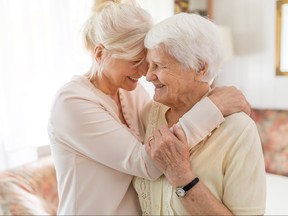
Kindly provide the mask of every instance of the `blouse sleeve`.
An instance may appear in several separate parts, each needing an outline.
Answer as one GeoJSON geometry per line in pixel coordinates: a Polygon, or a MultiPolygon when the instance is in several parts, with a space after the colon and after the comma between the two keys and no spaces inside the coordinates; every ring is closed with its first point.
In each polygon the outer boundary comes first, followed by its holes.
{"type": "Polygon", "coordinates": [[[90,159],[121,172],[140,177],[146,178],[151,180],[159,177],[162,173],[155,166],[145,150],[145,146],[140,143],[130,132],[128,128],[119,121],[115,119],[112,112],[109,111],[109,106],[104,106],[100,103],[96,103],[82,98],[73,97],[69,98],[59,98],[55,105],[51,122],[53,126],[53,136],[64,146],[68,146],[80,154],[90,158],[90,159]]]}
{"type": "Polygon", "coordinates": [[[225,119],[220,111],[211,100],[207,97],[205,97],[196,104],[183,116],[179,120],[179,122],[184,131],[187,138],[188,143],[191,148],[204,139],[208,136],[210,136],[212,131],[216,128],[220,126],[220,125],[225,119]]]}

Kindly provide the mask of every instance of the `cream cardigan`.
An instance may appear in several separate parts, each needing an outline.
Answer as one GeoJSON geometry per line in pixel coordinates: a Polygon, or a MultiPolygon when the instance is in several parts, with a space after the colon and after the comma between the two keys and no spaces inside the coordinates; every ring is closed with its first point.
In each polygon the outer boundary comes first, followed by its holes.
{"type": "MultiPolygon", "coordinates": [[[[218,128],[212,132],[210,136],[205,139],[193,149],[190,158],[191,165],[194,172],[216,198],[220,201],[235,215],[263,215],[265,212],[266,190],[265,167],[261,144],[257,128],[253,120],[244,113],[240,112],[227,117],[224,123],[218,128]]],[[[165,176],[162,176],[155,181],[151,181],[138,177],[133,180],[134,186],[138,194],[143,215],[189,215],[182,204],[181,199],[175,194],[175,190],[169,183],[165,176]]],[[[167,125],[165,114],[169,107],[154,102],[149,104],[144,109],[143,116],[150,116],[149,121],[144,121],[147,126],[145,140],[151,135],[152,131],[162,125],[167,125]]]]}

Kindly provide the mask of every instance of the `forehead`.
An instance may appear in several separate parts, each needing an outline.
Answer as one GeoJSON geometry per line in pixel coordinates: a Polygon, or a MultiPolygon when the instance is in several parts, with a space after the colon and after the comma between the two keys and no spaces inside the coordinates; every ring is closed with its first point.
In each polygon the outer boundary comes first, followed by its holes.
{"type": "Polygon", "coordinates": [[[166,50],[160,47],[161,48],[148,49],[147,52],[147,61],[152,62],[170,63],[174,63],[178,62],[175,58],[170,55],[166,50]]]}
{"type": "Polygon", "coordinates": [[[161,48],[156,48],[154,49],[148,49],[147,52],[147,60],[152,61],[157,61],[161,60],[162,61],[166,61],[164,60],[169,61],[173,59],[173,58],[167,51],[161,48]]]}

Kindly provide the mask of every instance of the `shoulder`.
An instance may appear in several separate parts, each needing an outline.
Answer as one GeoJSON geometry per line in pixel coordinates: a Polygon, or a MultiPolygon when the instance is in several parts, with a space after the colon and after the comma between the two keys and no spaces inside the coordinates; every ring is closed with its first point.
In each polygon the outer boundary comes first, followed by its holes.
{"type": "Polygon", "coordinates": [[[102,107],[116,109],[116,104],[112,101],[110,97],[98,89],[93,86],[93,85],[86,76],[82,75],[78,75],[76,76],[75,76],[68,82],[61,87],[60,87],[55,96],[54,103],[54,107],[56,104],[61,105],[66,105],[70,107],[69,109],[73,108],[74,107],[83,107],[83,104],[87,105],[89,108],[89,106],[98,107],[102,107]]]}
{"type": "Polygon", "coordinates": [[[69,99],[87,99],[93,95],[93,92],[92,85],[89,81],[88,79],[83,76],[74,76],[71,80],[59,88],[60,89],[56,92],[55,99],[66,101],[69,99]]]}
{"type": "Polygon", "coordinates": [[[68,82],[61,87],[57,91],[51,106],[50,113],[52,117],[57,114],[75,116],[82,115],[88,112],[86,111],[93,112],[101,110],[101,112],[108,109],[110,113],[114,110],[117,110],[115,105],[108,96],[103,93],[95,88],[93,86],[88,79],[84,76],[74,76],[73,79],[68,82]]]}
{"type": "Polygon", "coordinates": [[[219,140],[223,143],[223,148],[231,148],[229,152],[232,155],[238,154],[242,151],[243,155],[248,154],[255,153],[255,158],[257,154],[262,154],[260,137],[255,123],[246,113],[240,112],[241,113],[236,113],[229,116],[225,118],[225,120],[222,124],[219,129],[216,130],[216,137],[219,136],[219,140]]]}
{"type": "Polygon", "coordinates": [[[225,120],[217,130],[213,134],[213,139],[214,143],[221,143],[220,148],[232,148],[229,152],[233,154],[233,152],[242,151],[247,152],[251,150],[251,148],[261,148],[261,143],[258,131],[255,122],[246,114],[242,112],[239,112],[226,117],[225,116],[225,120]]]}
{"type": "Polygon", "coordinates": [[[225,122],[224,120],[223,125],[226,129],[236,131],[234,132],[238,131],[240,132],[248,128],[253,128],[257,130],[255,122],[245,113],[243,112],[237,112],[239,113],[235,113],[226,117],[225,118],[225,122]]]}

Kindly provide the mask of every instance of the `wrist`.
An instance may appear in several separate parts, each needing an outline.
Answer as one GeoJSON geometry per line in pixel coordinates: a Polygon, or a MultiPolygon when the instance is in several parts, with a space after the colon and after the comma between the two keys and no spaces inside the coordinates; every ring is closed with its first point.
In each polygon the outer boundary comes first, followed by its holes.
{"type": "Polygon", "coordinates": [[[185,186],[185,185],[189,184],[189,181],[190,183],[192,179],[196,178],[196,174],[195,176],[191,171],[189,172],[185,172],[184,170],[183,175],[179,175],[175,176],[175,178],[172,183],[172,185],[174,188],[181,187],[185,186]]]}
{"type": "Polygon", "coordinates": [[[226,108],[222,106],[221,102],[219,103],[216,102],[219,101],[217,97],[218,96],[214,96],[213,94],[207,97],[210,99],[210,100],[216,107],[221,113],[224,118],[225,114],[225,112],[224,108],[226,108]]]}
{"type": "Polygon", "coordinates": [[[215,96],[212,94],[207,97],[210,99],[210,100],[217,108],[221,113],[224,117],[223,111],[224,113],[223,106],[220,104],[222,103],[217,103],[217,101],[219,101],[216,96],[215,96]]]}
{"type": "Polygon", "coordinates": [[[177,187],[175,191],[175,192],[178,197],[182,197],[183,198],[189,190],[193,188],[197,183],[198,185],[199,179],[200,178],[196,177],[194,179],[184,186],[182,187],[177,187]]]}

